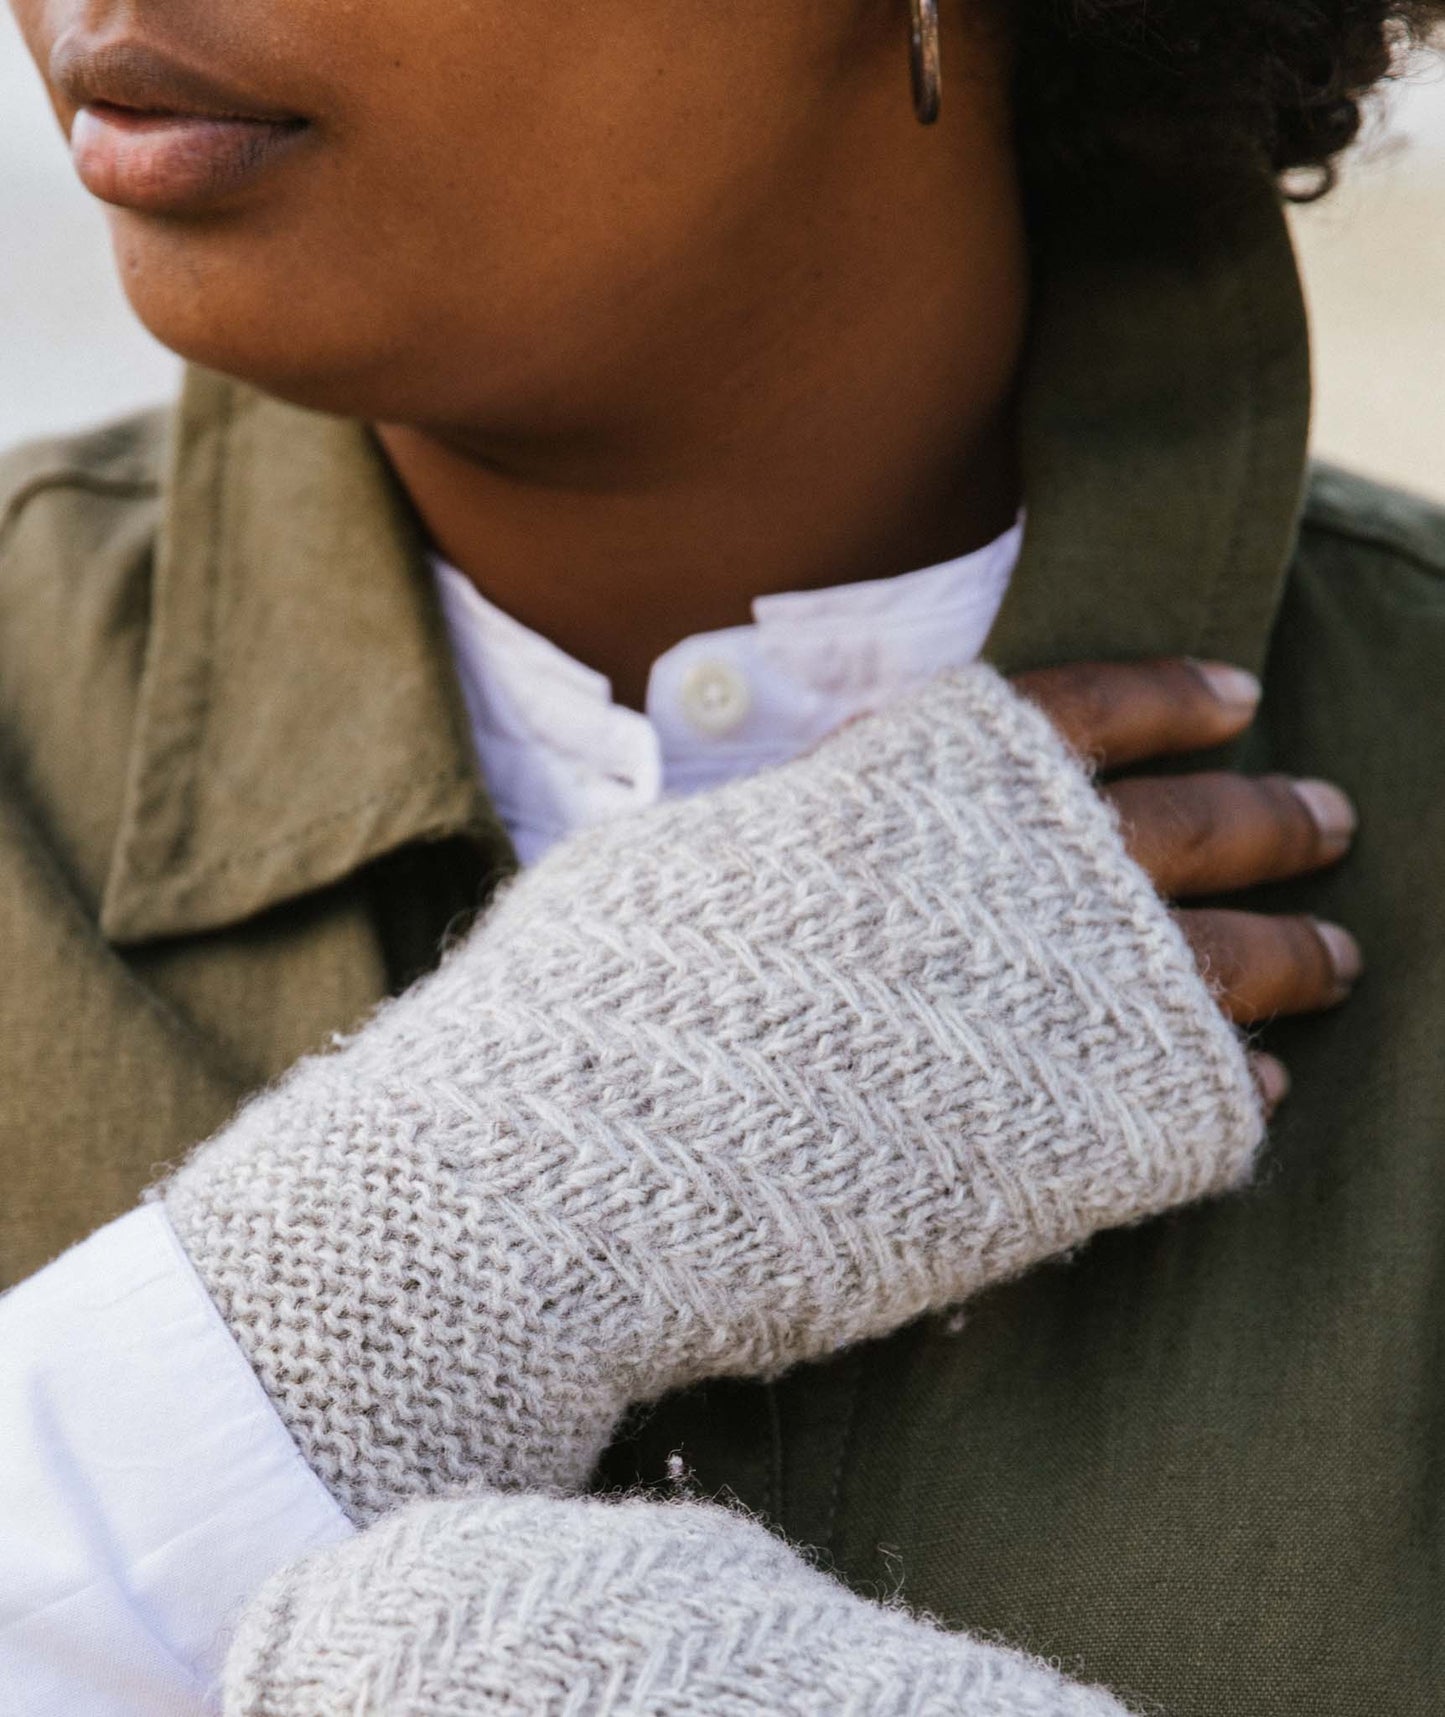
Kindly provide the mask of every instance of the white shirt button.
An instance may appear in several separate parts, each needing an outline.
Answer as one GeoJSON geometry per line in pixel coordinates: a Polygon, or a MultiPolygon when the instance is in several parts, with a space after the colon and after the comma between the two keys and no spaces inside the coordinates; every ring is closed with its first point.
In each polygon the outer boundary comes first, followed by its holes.
{"type": "Polygon", "coordinates": [[[748,716],[753,701],[744,675],[728,661],[717,659],[705,659],[696,663],[686,674],[680,690],[680,699],[686,719],[699,732],[710,737],[720,738],[734,732],[748,716]]]}

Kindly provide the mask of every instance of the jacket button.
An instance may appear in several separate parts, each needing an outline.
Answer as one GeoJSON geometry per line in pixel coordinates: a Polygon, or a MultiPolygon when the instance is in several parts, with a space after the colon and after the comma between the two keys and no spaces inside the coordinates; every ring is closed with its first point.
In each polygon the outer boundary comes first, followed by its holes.
{"type": "Polygon", "coordinates": [[[686,675],[680,690],[680,701],[687,720],[699,732],[710,737],[722,737],[736,730],[746,718],[751,708],[751,696],[747,682],[741,672],[728,662],[720,660],[703,660],[695,664],[686,675]]]}

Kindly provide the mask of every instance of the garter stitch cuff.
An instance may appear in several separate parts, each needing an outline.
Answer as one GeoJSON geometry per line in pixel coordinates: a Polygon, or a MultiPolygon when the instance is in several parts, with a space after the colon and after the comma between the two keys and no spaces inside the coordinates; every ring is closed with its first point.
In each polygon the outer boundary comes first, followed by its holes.
{"type": "Polygon", "coordinates": [[[901,1325],[1114,1227],[1239,1183],[1248,1175],[1263,1125],[1245,1054],[1148,879],[1127,857],[1109,811],[1044,717],[982,666],[959,673],[844,731],[798,763],[574,838],[516,881],[437,973],[388,1006],[337,1052],[306,1061],[193,1156],[162,1191],[176,1231],[302,1451],[354,1520],[366,1522],[404,1500],[481,1483],[503,1489],[579,1490],[626,1407],[709,1374],[767,1374],[901,1325]]]}
{"type": "Polygon", "coordinates": [[[1123,1708],[1104,1691],[1073,1684],[1041,1662],[866,1601],[820,1572],[751,1520],[708,1505],[490,1496],[476,1500],[412,1505],[354,1540],[277,1576],[249,1607],[228,1657],[224,1717],[494,1717],[1124,1717],[1123,1708]]]}

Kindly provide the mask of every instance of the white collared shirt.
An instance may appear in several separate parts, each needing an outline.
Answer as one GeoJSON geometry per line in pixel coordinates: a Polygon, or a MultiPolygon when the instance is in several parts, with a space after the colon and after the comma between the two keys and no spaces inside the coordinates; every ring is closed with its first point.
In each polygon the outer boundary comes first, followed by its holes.
{"type": "MultiPolygon", "coordinates": [[[[160,1205],[149,1205],[111,1224],[0,1300],[0,1709],[9,1717],[193,1717],[216,1710],[219,1671],[238,1610],[272,1571],[353,1531],[301,1456],[177,1242],[160,1205]]],[[[1019,526],[977,554],[895,579],[757,600],[753,624],[685,639],[653,664],[644,714],[614,704],[607,681],[486,602],[456,570],[438,565],[437,581],[483,774],[525,864],[569,833],[681,793],[694,792],[799,756],[845,722],[978,655],[1019,554],[1019,526]]]]}
{"type": "Polygon", "coordinates": [[[879,707],[943,671],[975,660],[992,626],[1018,556],[1022,527],[1017,525],[981,550],[938,566],[884,580],[755,599],[753,624],[688,637],[657,659],[650,672],[644,714],[614,703],[608,681],[486,600],[460,572],[440,562],[435,574],[484,779],[525,865],[567,834],[657,802],[660,797],[700,791],[800,756],[848,721],[879,707]]]}

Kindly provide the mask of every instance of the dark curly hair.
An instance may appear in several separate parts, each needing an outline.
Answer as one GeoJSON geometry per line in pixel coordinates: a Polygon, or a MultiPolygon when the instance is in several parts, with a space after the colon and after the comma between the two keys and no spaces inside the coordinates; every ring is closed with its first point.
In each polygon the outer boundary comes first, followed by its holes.
{"type": "Polygon", "coordinates": [[[1332,187],[1335,158],[1357,137],[1365,97],[1445,18],[1445,0],[1004,0],[1017,50],[1020,139],[1036,194],[1092,190],[1104,196],[1116,175],[1150,179],[1161,185],[1190,173],[1216,174],[1222,165],[1248,166],[1278,178],[1295,200],[1307,200],[1332,187]]]}

